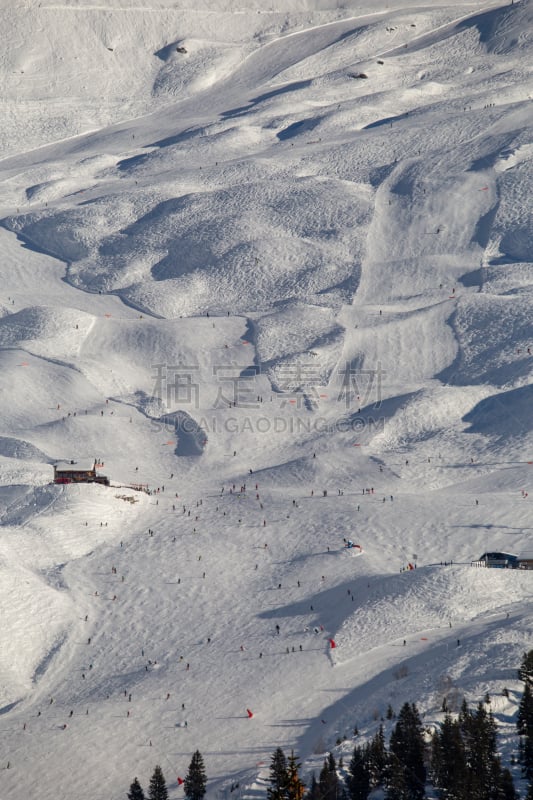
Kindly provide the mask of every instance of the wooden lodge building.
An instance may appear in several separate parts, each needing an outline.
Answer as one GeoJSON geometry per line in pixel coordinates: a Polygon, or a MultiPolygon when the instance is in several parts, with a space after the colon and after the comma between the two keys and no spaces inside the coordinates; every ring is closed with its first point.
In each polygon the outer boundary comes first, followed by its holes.
{"type": "Polygon", "coordinates": [[[533,569],[533,553],[525,553],[519,556],[510,553],[502,552],[486,552],[476,561],[472,561],[472,566],[489,568],[518,569],[524,569],[528,570],[533,569]]]}
{"type": "Polygon", "coordinates": [[[54,473],[54,484],[60,484],[83,483],[98,483],[107,486],[111,485],[107,476],[97,474],[97,464],[96,460],[84,462],[77,462],[73,461],[67,462],[60,462],[53,465],[54,473]]]}

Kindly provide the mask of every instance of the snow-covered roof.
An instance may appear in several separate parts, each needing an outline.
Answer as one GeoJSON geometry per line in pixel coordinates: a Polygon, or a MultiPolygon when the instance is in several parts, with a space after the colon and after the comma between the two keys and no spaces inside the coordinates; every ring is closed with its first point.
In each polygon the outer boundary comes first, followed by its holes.
{"type": "Polygon", "coordinates": [[[491,551],[483,553],[478,560],[495,560],[516,559],[517,555],[506,552],[498,551],[491,551]]]}
{"type": "Polygon", "coordinates": [[[54,465],[57,472],[82,471],[86,472],[94,470],[95,466],[95,459],[83,459],[79,461],[64,461],[58,462],[54,465]]]}

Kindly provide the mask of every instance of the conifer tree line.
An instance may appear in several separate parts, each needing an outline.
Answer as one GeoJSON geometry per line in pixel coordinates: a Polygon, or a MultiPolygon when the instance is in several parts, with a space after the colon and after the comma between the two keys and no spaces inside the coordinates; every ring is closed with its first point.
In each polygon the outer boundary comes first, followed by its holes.
{"type": "MultiPolygon", "coordinates": [[[[187,774],[183,782],[186,800],[202,800],[206,792],[206,785],[207,781],[203,758],[200,752],[196,750],[192,757],[187,774]]],[[[147,796],[136,777],[131,785],[127,796],[128,800],[168,800],[168,790],[161,766],[156,765],[150,780],[147,796]]]]}
{"type": "Polygon", "coordinates": [[[519,759],[523,774],[529,780],[529,791],[526,800],[533,800],[533,684],[533,649],[524,655],[518,673],[518,678],[524,682],[524,688],[517,715],[517,731],[520,737],[519,759]]]}
{"type": "MultiPolygon", "coordinates": [[[[425,731],[415,703],[404,703],[396,718],[391,707],[387,710],[387,719],[395,721],[387,747],[383,725],[369,742],[355,745],[347,768],[329,752],[317,777],[313,774],[307,787],[300,776],[301,765],[293,751],[287,756],[279,746],[271,757],[267,800],[366,800],[375,789],[382,789],[385,800],[424,800],[428,786],[432,788],[431,795],[444,800],[519,800],[509,769],[502,767],[497,748],[497,725],[490,708],[490,698],[487,694],[484,700],[471,710],[464,699],[458,714],[452,715],[443,703],[444,719],[432,734],[425,731]]],[[[529,784],[525,800],[533,800],[533,649],[523,656],[518,675],[524,686],[517,714],[516,727],[520,739],[518,760],[523,777],[529,784]]],[[[198,750],[193,754],[184,783],[185,800],[204,800],[207,780],[202,756],[198,750]]],[[[127,800],[168,800],[168,792],[160,765],[156,766],[146,796],[136,777],[130,788],[127,800]]]]}
{"type": "MultiPolygon", "coordinates": [[[[341,761],[337,764],[331,752],[326,758],[318,778],[314,774],[305,793],[298,772],[293,769],[299,765],[292,753],[288,760],[279,747],[273,755],[271,764],[270,785],[266,793],[269,800],[366,800],[375,789],[381,789],[386,800],[423,800],[426,796],[426,789],[432,787],[431,797],[436,795],[444,800],[518,800],[510,771],[501,765],[496,746],[496,724],[491,712],[486,710],[486,703],[480,703],[472,712],[464,701],[456,720],[448,712],[438,730],[430,737],[424,730],[416,704],[405,703],[399,713],[387,746],[382,725],[370,741],[362,745],[356,744],[346,771],[341,761]]],[[[533,792],[527,800],[533,800],[533,792]]]]}
{"type": "Polygon", "coordinates": [[[405,703],[400,710],[387,750],[382,726],[370,742],[362,746],[355,745],[346,782],[347,800],[367,800],[372,790],[381,787],[384,791],[386,800],[421,800],[426,797],[426,789],[432,786],[431,796],[436,795],[443,800],[518,800],[510,770],[502,767],[497,751],[497,738],[496,723],[491,711],[486,708],[489,697],[472,711],[464,700],[459,713],[455,718],[447,711],[441,724],[431,735],[424,731],[416,704],[405,703]]]}

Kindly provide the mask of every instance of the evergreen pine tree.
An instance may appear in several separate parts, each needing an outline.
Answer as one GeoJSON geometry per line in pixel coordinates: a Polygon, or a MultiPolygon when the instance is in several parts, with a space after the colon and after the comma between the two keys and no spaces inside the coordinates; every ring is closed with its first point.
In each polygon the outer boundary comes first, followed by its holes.
{"type": "Polygon", "coordinates": [[[433,782],[440,795],[447,800],[464,800],[465,796],[466,774],[466,767],[465,754],[459,722],[455,721],[447,714],[442,722],[440,730],[436,731],[432,739],[431,758],[431,763],[433,782]]]}
{"type": "Polygon", "coordinates": [[[336,770],[336,764],[334,756],[331,752],[325,760],[324,764],[319,776],[319,787],[323,800],[339,800],[342,794],[339,779],[336,770]]]}
{"type": "Polygon", "coordinates": [[[486,756],[488,768],[487,783],[487,787],[491,797],[496,797],[501,790],[502,776],[502,772],[501,761],[497,754],[497,729],[496,722],[492,713],[493,712],[489,712],[487,722],[487,745],[486,756]]]}
{"type": "Polygon", "coordinates": [[[149,789],[148,800],[168,800],[168,792],[162,770],[160,766],[157,764],[150,780],[149,789]]]}
{"type": "Polygon", "coordinates": [[[305,796],[306,800],[322,800],[322,796],[320,790],[318,782],[317,782],[315,774],[313,772],[312,776],[310,786],[308,791],[305,796]]]}
{"type": "Polygon", "coordinates": [[[196,750],[193,754],[189,767],[188,772],[184,780],[184,788],[186,800],[202,800],[206,792],[206,784],[207,780],[203,758],[199,750],[196,750]]]}
{"type": "Polygon", "coordinates": [[[498,796],[498,800],[518,800],[518,795],[515,789],[511,773],[507,768],[503,769],[501,774],[499,791],[498,796]]]}
{"type": "Polygon", "coordinates": [[[386,800],[412,800],[412,796],[406,778],[406,770],[405,765],[396,754],[390,750],[388,754],[387,773],[387,779],[386,800]]]}
{"type": "Polygon", "coordinates": [[[523,654],[522,660],[518,671],[518,675],[519,679],[525,682],[533,683],[533,649],[528,652],[523,654]]]}
{"type": "Polygon", "coordinates": [[[396,725],[391,735],[390,744],[389,787],[390,789],[392,776],[396,785],[394,795],[386,795],[392,800],[421,800],[425,795],[425,787],[426,771],[424,763],[424,741],[421,720],[417,709],[414,704],[405,703],[399,713],[396,725]],[[403,768],[403,779],[401,776],[403,768]]]}
{"type": "Polygon", "coordinates": [[[267,789],[267,796],[268,800],[286,800],[287,792],[288,778],[287,759],[282,749],[278,747],[273,754],[271,759],[270,774],[269,780],[270,785],[267,789]]]}
{"type": "Polygon", "coordinates": [[[305,793],[305,786],[300,777],[299,771],[301,766],[292,750],[287,762],[287,789],[286,796],[287,800],[302,800],[305,793]]]}
{"type": "Polygon", "coordinates": [[[131,785],[127,796],[128,800],[145,800],[145,796],[142,788],[137,778],[135,778],[131,785]]]}
{"type": "Polygon", "coordinates": [[[519,706],[517,718],[517,730],[520,735],[533,735],[533,695],[530,682],[525,682],[524,689],[519,706]]]}
{"type": "Polygon", "coordinates": [[[522,765],[524,775],[529,779],[533,779],[533,697],[530,683],[526,680],[522,697],[519,706],[517,718],[517,727],[518,733],[524,737],[520,742],[520,761],[522,765]]]}
{"type": "Polygon", "coordinates": [[[496,753],[496,726],[492,713],[487,713],[484,704],[479,703],[475,713],[463,708],[459,717],[459,722],[465,750],[465,759],[467,769],[465,787],[467,791],[467,796],[473,800],[491,800],[498,794],[501,778],[501,765],[496,753]]]}
{"type": "Polygon", "coordinates": [[[533,780],[533,732],[525,736],[521,743],[520,749],[522,769],[524,776],[530,780],[533,780]]]}
{"type": "Polygon", "coordinates": [[[368,749],[367,759],[370,777],[370,787],[373,789],[383,784],[387,762],[387,754],[385,746],[385,738],[382,724],[379,729],[369,744],[368,749]]]}
{"type": "Polygon", "coordinates": [[[370,792],[370,770],[368,761],[369,747],[363,747],[356,745],[354,748],[353,754],[349,764],[348,771],[347,787],[350,800],[367,800],[370,792]]]}

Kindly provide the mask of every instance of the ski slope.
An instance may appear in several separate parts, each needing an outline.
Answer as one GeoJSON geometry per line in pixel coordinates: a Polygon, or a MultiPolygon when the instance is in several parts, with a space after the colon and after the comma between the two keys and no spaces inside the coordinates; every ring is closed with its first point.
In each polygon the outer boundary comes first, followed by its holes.
{"type": "Polygon", "coordinates": [[[307,783],[329,750],[350,759],[353,728],[372,737],[388,707],[415,700],[428,727],[440,721],[443,696],[451,707],[492,694],[504,766],[516,749],[514,722],[521,689],[515,671],[532,638],[530,572],[475,569],[470,565],[485,551],[532,553],[532,214],[531,78],[533,2],[445,0],[338,3],[328,0],[180,2],[152,0],[99,4],[29,0],[15,8],[1,2],[3,109],[0,121],[0,587],[0,800],[124,797],[135,775],[145,788],[158,762],[174,799],[196,748],[205,758],[210,799],[263,797],[271,753],[278,745],[299,754],[307,783]],[[97,458],[112,485],[54,486],[52,463],[97,458]]]}

